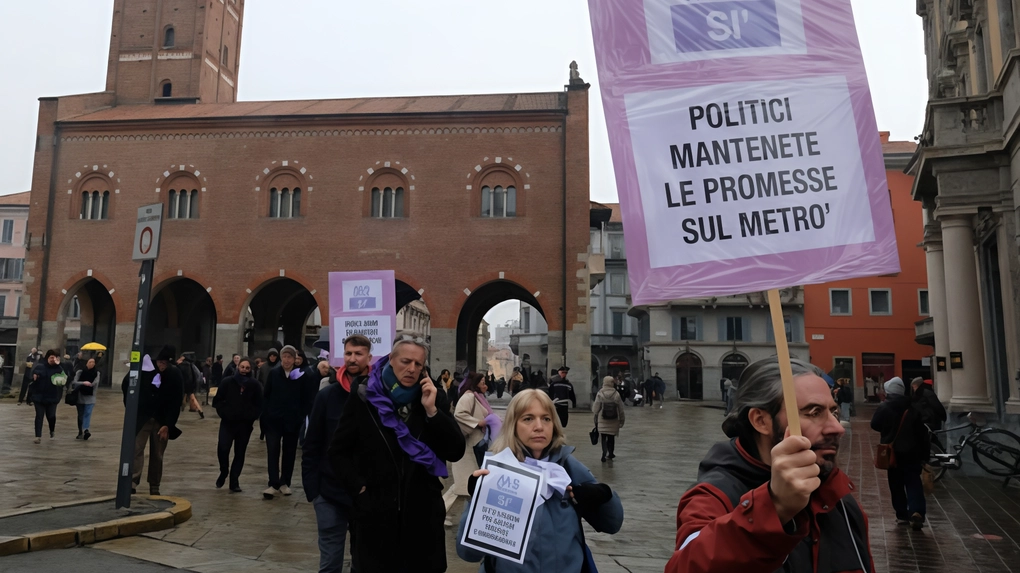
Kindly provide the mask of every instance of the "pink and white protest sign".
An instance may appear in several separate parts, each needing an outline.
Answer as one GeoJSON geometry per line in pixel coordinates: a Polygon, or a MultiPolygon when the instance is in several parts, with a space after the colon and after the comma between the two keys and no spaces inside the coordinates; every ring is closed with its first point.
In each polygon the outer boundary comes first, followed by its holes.
{"type": "Polygon", "coordinates": [[[389,354],[395,337],[396,309],[394,271],[329,272],[330,365],[335,366],[343,365],[343,340],[357,334],[366,336],[372,343],[372,354],[377,357],[389,354]]]}
{"type": "Polygon", "coordinates": [[[720,296],[898,272],[899,265],[882,150],[849,0],[589,0],[599,75],[621,205],[633,302],[637,305],[701,296],[720,296]]]}

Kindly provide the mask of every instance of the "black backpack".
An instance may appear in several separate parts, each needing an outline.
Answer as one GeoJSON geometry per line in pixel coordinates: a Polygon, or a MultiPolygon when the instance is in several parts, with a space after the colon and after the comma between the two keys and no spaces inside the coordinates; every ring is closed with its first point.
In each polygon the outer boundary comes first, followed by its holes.
{"type": "Polygon", "coordinates": [[[601,413],[602,418],[608,420],[615,420],[619,418],[618,405],[614,402],[604,401],[602,406],[601,413]]]}

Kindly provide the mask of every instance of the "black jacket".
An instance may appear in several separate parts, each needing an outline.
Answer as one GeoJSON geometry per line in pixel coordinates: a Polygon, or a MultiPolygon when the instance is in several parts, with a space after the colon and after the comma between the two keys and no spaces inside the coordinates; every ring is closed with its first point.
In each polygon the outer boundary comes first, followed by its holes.
{"type": "Polygon", "coordinates": [[[211,368],[210,383],[215,386],[221,381],[223,380],[223,366],[221,361],[217,361],[213,363],[211,368]]]}
{"type": "Polygon", "coordinates": [[[897,464],[906,463],[922,463],[928,459],[930,445],[928,431],[924,426],[920,410],[909,398],[903,395],[894,394],[887,396],[886,400],[879,405],[874,414],[871,423],[871,428],[881,433],[880,443],[893,445],[897,464]]]}
{"type": "Polygon", "coordinates": [[[255,378],[241,376],[240,374],[236,374],[221,381],[213,401],[213,406],[222,420],[233,422],[253,422],[258,419],[262,411],[263,405],[262,387],[255,378]]]}
{"type": "MultiPolygon", "coordinates": [[[[318,387],[319,379],[308,375],[304,370],[300,370],[304,374],[296,380],[290,380],[285,373],[281,363],[270,370],[269,374],[263,393],[265,399],[262,419],[264,424],[284,432],[294,432],[298,431],[305,418],[310,412],[318,387]]],[[[299,370],[295,365],[294,370],[299,370]]]]}
{"type": "Polygon", "coordinates": [[[947,413],[943,405],[934,391],[928,384],[922,384],[914,394],[914,399],[915,406],[919,411],[922,421],[934,430],[941,429],[942,425],[947,419],[947,413]]]}
{"type": "Polygon", "coordinates": [[[576,409],[576,398],[573,386],[568,380],[557,375],[553,377],[547,391],[548,395],[554,402],[557,401],[569,400],[576,409]]]}
{"type": "MultiPolygon", "coordinates": [[[[333,503],[350,507],[352,500],[335,473],[328,454],[331,443],[350,394],[340,383],[332,383],[318,392],[314,401],[303,445],[301,466],[302,472],[302,481],[307,500],[311,502],[319,495],[333,503]]],[[[363,376],[354,381],[353,388],[360,386],[368,377],[363,376]]]]}
{"type": "MultiPolygon", "coordinates": [[[[382,425],[377,410],[365,399],[365,386],[361,385],[348,399],[328,452],[331,464],[340,482],[354,500],[352,510],[356,533],[357,552],[353,569],[363,573],[412,571],[425,573],[446,571],[445,506],[442,496],[443,486],[439,478],[430,475],[425,467],[412,461],[400,448],[394,432],[382,425]]],[[[448,404],[436,402],[438,413],[429,419],[419,399],[411,404],[407,425],[412,435],[427,445],[440,460],[455,462],[464,455],[465,441],[458,424],[448,412],[448,404]]]]}
{"type": "Polygon", "coordinates": [[[63,374],[68,376],[67,383],[70,383],[70,371],[61,364],[51,365],[46,362],[39,362],[33,367],[32,374],[36,379],[32,382],[29,397],[31,402],[36,402],[40,404],[56,404],[61,403],[66,386],[56,386],[52,384],[51,377],[57,374],[63,374]]]}
{"type": "MultiPolygon", "coordinates": [[[[158,389],[152,383],[159,369],[149,372],[141,371],[139,381],[139,403],[135,429],[136,434],[149,419],[155,419],[159,426],[169,427],[171,439],[175,439],[180,433],[176,426],[184,396],[181,374],[176,366],[171,364],[161,374],[161,383],[158,389]]],[[[126,405],[130,374],[123,378],[122,389],[126,405]]]]}

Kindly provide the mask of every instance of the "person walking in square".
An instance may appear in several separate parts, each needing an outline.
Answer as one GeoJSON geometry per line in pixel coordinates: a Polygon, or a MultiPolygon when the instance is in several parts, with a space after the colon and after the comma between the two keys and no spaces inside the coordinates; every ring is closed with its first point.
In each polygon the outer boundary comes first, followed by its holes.
{"type": "Polygon", "coordinates": [[[892,444],[895,456],[894,465],[886,470],[892,504],[898,524],[908,524],[916,531],[921,530],[926,520],[926,502],[921,475],[923,464],[928,458],[930,446],[929,435],[919,407],[908,397],[902,380],[897,376],[884,383],[886,398],[876,410],[871,421],[871,428],[881,433],[880,444],[892,444]]]}
{"type": "Polygon", "coordinates": [[[260,422],[265,433],[268,459],[268,486],[263,492],[263,497],[268,500],[280,495],[287,496],[292,495],[291,484],[301,427],[310,410],[315,394],[318,390],[318,380],[296,365],[297,350],[288,344],[281,349],[279,363],[271,369],[264,390],[264,412],[260,422]]]}
{"type": "Polygon", "coordinates": [[[595,415],[595,422],[600,438],[602,450],[601,462],[615,458],[615,442],[620,430],[625,422],[624,403],[615,386],[615,379],[611,376],[606,376],[603,380],[602,388],[596,395],[592,408],[595,415]]]}
{"type": "Polygon", "coordinates": [[[46,352],[44,362],[38,362],[32,371],[32,382],[28,394],[28,402],[34,405],[36,413],[35,420],[35,444],[41,443],[44,416],[48,423],[50,439],[55,438],[55,430],[57,407],[62,400],[69,373],[61,363],[58,351],[51,349],[46,352]]]}
{"type": "MultiPolygon", "coordinates": [[[[154,365],[148,354],[144,356],[139,374],[138,390],[139,394],[138,412],[135,423],[135,452],[132,468],[133,494],[140,483],[145,459],[145,447],[149,445],[149,461],[147,479],[150,495],[159,495],[163,469],[164,454],[169,440],[174,440],[182,434],[176,426],[180,413],[180,406],[184,397],[183,382],[179,371],[174,363],[175,349],[171,346],[164,346],[158,354],[154,365]]],[[[130,377],[126,374],[122,388],[126,405],[130,377]]]]}
{"type": "Polygon", "coordinates": [[[560,420],[561,425],[565,428],[568,423],[569,411],[568,406],[577,407],[575,392],[572,384],[567,378],[569,371],[569,367],[565,366],[561,366],[551,380],[547,390],[546,390],[555,405],[557,414],[560,420]]]}
{"type": "Polygon", "coordinates": [[[213,405],[221,419],[218,438],[217,453],[219,465],[219,475],[216,481],[216,487],[221,488],[229,477],[229,488],[231,492],[237,493],[241,492],[239,478],[245,462],[245,455],[255,421],[259,418],[263,405],[262,387],[252,375],[254,369],[249,358],[241,358],[233,375],[220,381],[219,388],[213,401],[213,405]],[[229,454],[232,447],[234,451],[234,464],[230,465],[229,454]]]}
{"type": "Polygon", "coordinates": [[[82,369],[77,371],[71,383],[71,389],[79,394],[76,405],[78,428],[79,432],[76,439],[87,440],[91,438],[90,427],[91,419],[96,400],[96,388],[100,386],[101,374],[96,367],[96,362],[95,358],[89,358],[82,369]]]}

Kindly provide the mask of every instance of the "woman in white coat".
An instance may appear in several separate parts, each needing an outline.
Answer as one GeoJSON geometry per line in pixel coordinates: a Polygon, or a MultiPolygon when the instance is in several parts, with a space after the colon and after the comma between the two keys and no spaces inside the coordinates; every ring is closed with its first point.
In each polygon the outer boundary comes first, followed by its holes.
{"type": "Polygon", "coordinates": [[[494,423],[499,424],[499,417],[494,415],[486,397],[488,389],[484,373],[470,373],[461,385],[459,398],[455,407],[454,415],[465,438],[465,454],[461,459],[453,464],[453,474],[454,482],[443,497],[448,513],[458,496],[469,496],[468,481],[474,471],[478,470],[479,466],[474,451],[474,446],[485,438],[487,428],[493,435],[499,432],[499,427],[488,427],[494,423]]]}

